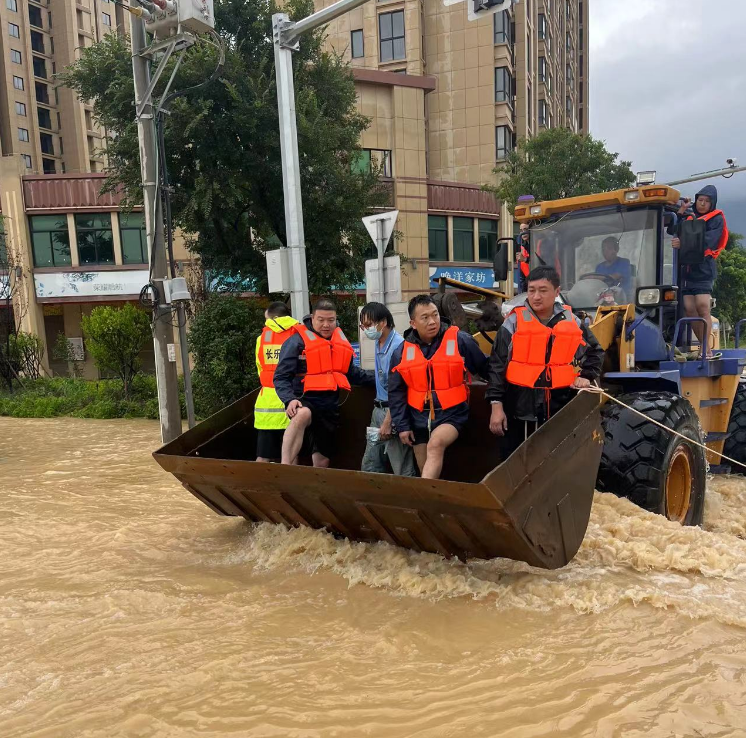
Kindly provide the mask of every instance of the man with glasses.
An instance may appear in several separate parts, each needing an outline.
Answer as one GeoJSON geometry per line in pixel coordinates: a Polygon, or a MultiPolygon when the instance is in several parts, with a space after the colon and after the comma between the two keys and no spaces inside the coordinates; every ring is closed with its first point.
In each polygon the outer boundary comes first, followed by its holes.
{"type": "Polygon", "coordinates": [[[337,324],[336,307],[330,299],[322,298],[316,302],[310,315],[295,327],[296,334],[283,343],[274,377],[274,388],[284,404],[290,422],[283,437],[282,464],[296,464],[305,438],[310,449],[314,467],[327,468],[335,450],[337,428],[339,424],[339,389],[350,391],[352,385],[375,385],[373,372],[360,370],[353,362],[353,348],[337,324]]]}

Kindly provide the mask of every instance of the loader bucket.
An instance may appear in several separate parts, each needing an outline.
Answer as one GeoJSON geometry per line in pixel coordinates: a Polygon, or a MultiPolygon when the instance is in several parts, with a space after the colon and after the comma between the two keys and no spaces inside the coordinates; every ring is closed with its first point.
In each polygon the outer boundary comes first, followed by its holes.
{"type": "Polygon", "coordinates": [[[240,516],[252,521],[324,529],[354,541],[381,542],[465,559],[505,557],[552,570],[568,563],[577,552],[587,528],[603,441],[600,420],[600,397],[583,392],[559,412],[505,460],[501,462],[500,441],[488,431],[490,406],[484,399],[484,385],[471,386],[471,420],[458,442],[448,451],[441,481],[359,471],[373,396],[366,390],[354,390],[342,407],[338,442],[339,454],[330,470],[254,462],[253,392],[153,453],[157,462],[181,481],[184,487],[218,514],[240,516]]]}

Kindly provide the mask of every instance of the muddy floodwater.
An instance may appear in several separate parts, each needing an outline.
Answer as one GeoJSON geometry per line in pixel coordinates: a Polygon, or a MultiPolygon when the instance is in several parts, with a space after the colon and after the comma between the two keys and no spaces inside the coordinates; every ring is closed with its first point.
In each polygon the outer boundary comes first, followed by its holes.
{"type": "Polygon", "coordinates": [[[746,728],[746,482],[737,477],[710,479],[704,529],[682,528],[608,495],[596,495],[589,529],[579,555],[567,568],[549,573],[504,560],[463,563],[385,546],[348,543],[321,532],[286,529],[215,516],[154,463],[150,455],[159,442],[158,425],[149,421],[20,420],[2,418],[0,428],[0,738],[120,736],[349,737],[373,736],[604,737],[744,737],[746,728]]]}

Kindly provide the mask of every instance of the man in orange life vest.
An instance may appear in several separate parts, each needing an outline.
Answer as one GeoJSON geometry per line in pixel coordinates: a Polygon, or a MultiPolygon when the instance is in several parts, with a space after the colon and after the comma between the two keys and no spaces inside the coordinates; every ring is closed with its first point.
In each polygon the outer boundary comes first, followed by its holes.
{"type": "Polygon", "coordinates": [[[335,448],[335,436],[339,420],[339,389],[350,391],[352,385],[375,385],[374,372],[360,370],[353,362],[353,349],[337,324],[336,306],[328,299],[322,298],[314,305],[311,315],[305,317],[302,324],[295,326],[296,334],[283,343],[274,377],[274,387],[285,408],[290,421],[283,439],[282,464],[296,464],[301,450],[306,432],[310,430],[309,442],[314,466],[324,468],[328,467],[335,448]]]}
{"type": "Polygon", "coordinates": [[[520,232],[516,239],[516,244],[518,248],[516,259],[519,266],[519,293],[523,293],[527,291],[527,279],[530,269],[530,244],[529,225],[526,223],[521,223],[520,228],[520,232]]]}
{"type": "MultiPolygon", "coordinates": [[[[711,185],[706,185],[696,196],[693,214],[686,214],[692,201],[685,199],[678,212],[679,221],[695,218],[706,221],[704,261],[699,264],[685,265],[681,267],[682,286],[681,291],[686,317],[702,317],[708,323],[708,333],[711,332],[712,324],[710,310],[711,298],[714,282],[717,276],[717,268],[716,259],[725,248],[728,240],[728,230],[723,212],[717,209],[717,189],[711,185]]],[[[691,328],[702,343],[704,326],[700,323],[694,323],[691,328]]],[[[680,240],[676,234],[672,242],[673,248],[680,248],[680,240]]],[[[708,346],[707,358],[714,358],[712,351],[708,346]]],[[[672,226],[673,232],[677,233],[678,222],[672,226]]]]}
{"type": "Polygon", "coordinates": [[[486,371],[486,358],[471,335],[458,329],[440,316],[437,306],[429,295],[419,295],[410,300],[408,308],[411,328],[404,333],[404,342],[392,354],[389,382],[389,406],[393,425],[403,443],[412,446],[423,478],[439,478],[445,451],[458,437],[469,416],[467,373],[484,375],[486,371]]]}
{"type": "Polygon", "coordinates": [[[506,319],[497,334],[489,361],[487,399],[492,405],[490,429],[496,435],[506,437],[505,452],[510,454],[533,432],[554,413],[560,410],[574,395],[573,390],[587,387],[600,376],[604,353],[591,331],[568,308],[557,301],[560,290],[560,279],[555,269],[543,266],[532,270],[528,277],[528,297],[523,305],[515,308],[506,319]]]}

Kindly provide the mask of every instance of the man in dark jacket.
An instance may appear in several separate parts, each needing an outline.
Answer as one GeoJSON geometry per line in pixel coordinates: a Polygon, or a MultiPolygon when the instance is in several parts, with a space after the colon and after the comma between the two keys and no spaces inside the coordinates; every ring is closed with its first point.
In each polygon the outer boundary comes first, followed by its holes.
{"type": "MultiPolygon", "coordinates": [[[[725,247],[728,239],[728,231],[723,213],[717,209],[717,188],[708,184],[697,193],[692,214],[687,212],[691,204],[690,199],[685,199],[678,212],[678,220],[673,226],[676,235],[672,242],[673,248],[680,248],[681,243],[678,235],[680,222],[691,217],[706,220],[704,261],[698,264],[682,265],[681,270],[682,285],[680,285],[686,317],[701,317],[706,321],[708,336],[711,332],[712,324],[710,311],[712,290],[717,274],[716,259],[725,247]]],[[[701,345],[704,340],[704,326],[700,323],[695,323],[692,327],[701,345]]],[[[713,358],[712,350],[707,346],[707,358],[713,358]]]]}
{"type": "Polygon", "coordinates": [[[446,449],[457,439],[469,416],[467,379],[464,371],[484,376],[486,372],[486,358],[471,335],[450,326],[450,322],[440,316],[437,306],[429,295],[419,295],[411,299],[408,307],[411,328],[404,333],[404,341],[392,354],[388,393],[392,423],[402,442],[414,448],[415,456],[423,478],[439,478],[446,449]]]}
{"type": "Polygon", "coordinates": [[[320,299],[314,306],[311,314],[303,319],[303,326],[296,326],[296,334],[283,343],[274,376],[274,389],[285,406],[290,422],[283,437],[282,464],[297,464],[306,431],[310,431],[313,466],[327,468],[335,449],[335,436],[339,421],[339,389],[349,389],[351,385],[375,386],[374,372],[358,369],[352,360],[352,348],[337,324],[336,306],[329,299],[320,299]],[[325,352],[322,357],[315,353],[319,348],[325,352]]]}
{"type": "Polygon", "coordinates": [[[505,437],[506,456],[513,452],[521,443],[543,423],[572,399],[576,390],[587,387],[600,376],[604,353],[593,334],[577,316],[559,302],[560,278],[552,267],[537,267],[528,276],[528,298],[506,318],[495,339],[488,367],[488,388],[485,396],[492,406],[490,429],[494,434],[505,437]],[[560,334],[564,336],[563,344],[570,347],[565,368],[555,364],[548,373],[547,365],[558,358],[554,353],[554,340],[560,334]],[[523,345],[528,348],[527,356],[516,356],[514,352],[514,339],[525,325],[531,336],[523,345]],[[529,356],[543,334],[546,341],[546,348],[541,357],[529,356]],[[573,321],[577,327],[567,326],[557,327],[564,321],[573,321]],[[556,381],[563,374],[567,375],[566,382],[556,381]],[[572,344],[573,333],[576,349],[572,344]],[[572,366],[579,366],[579,373],[572,366]]]}

